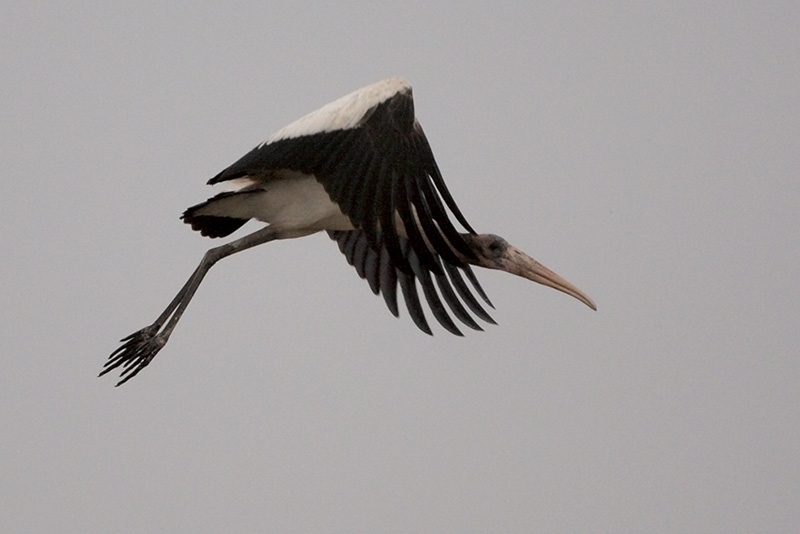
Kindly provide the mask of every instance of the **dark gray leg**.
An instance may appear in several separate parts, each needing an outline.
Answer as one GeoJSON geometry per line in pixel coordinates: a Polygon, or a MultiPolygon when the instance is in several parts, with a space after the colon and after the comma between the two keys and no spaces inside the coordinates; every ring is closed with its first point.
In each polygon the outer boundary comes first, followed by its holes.
{"type": "Polygon", "coordinates": [[[100,377],[122,365],[121,380],[115,385],[119,386],[140,372],[150,362],[166,343],[206,274],[216,262],[237,252],[283,237],[276,231],[266,227],[233,242],[208,250],[193,273],[175,297],[154,323],[122,339],[123,344],[111,354],[99,376],[100,377]]]}

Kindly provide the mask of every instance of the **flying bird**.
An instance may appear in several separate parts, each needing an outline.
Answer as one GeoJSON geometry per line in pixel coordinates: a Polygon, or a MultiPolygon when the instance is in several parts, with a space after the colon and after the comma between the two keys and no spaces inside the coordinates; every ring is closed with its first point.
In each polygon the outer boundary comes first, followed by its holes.
{"type": "Polygon", "coordinates": [[[469,328],[483,330],[473,316],[495,324],[480,302],[493,307],[471,269],[471,265],[505,271],[564,292],[596,310],[594,302],[582,291],[496,235],[476,233],[462,214],[446,186],[420,123],[416,121],[411,86],[405,79],[394,77],[369,85],[328,104],[281,129],[210,180],[209,184],[225,184],[230,189],[187,209],[181,217],[191,228],[210,238],[227,237],[253,218],[268,226],[219,247],[209,249],[189,279],[155,322],[121,340],[122,345],[110,355],[100,376],[121,367],[119,386],[137,374],[162,350],[209,269],[224,257],[275,240],[301,237],[325,230],[373,293],[382,295],[391,313],[398,317],[398,284],[411,319],[425,333],[432,334],[419,299],[418,284],[434,317],[449,333],[462,334],[448,312],[469,328]],[[448,216],[452,214],[466,232],[458,231],[448,216]]]}

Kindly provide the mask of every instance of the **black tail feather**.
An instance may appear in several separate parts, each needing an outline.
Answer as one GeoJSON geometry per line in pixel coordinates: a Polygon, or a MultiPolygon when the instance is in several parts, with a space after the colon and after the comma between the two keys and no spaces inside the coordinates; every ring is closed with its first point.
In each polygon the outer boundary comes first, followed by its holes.
{"type": "Polygon", "coordinates": [[[220,199],[237,193],[223,193],[212,198],[204,202],[188,208],[182,215],[181,218],[185,223],[190,224],[193,230],[198,231],[204,236],[214,238],[225,237],[233,233],[245,224],[249,219],[211,215],[199,215],[198,211],[210,204],[220,199]]]}

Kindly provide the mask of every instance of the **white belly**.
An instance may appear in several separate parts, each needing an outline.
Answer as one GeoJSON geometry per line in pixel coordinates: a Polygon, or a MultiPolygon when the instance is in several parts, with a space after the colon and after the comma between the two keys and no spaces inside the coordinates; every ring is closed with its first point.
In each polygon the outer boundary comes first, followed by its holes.
{"type": "Polygon", "coordinates": [[[328,230],[353,230],[350,220],[340,210],[337,204],[332,201],[320,183],[312,177],[303,178],[281,179],[269,182],[263,186],[263,192],[249,195],[252,211],[252,217],[279,227],[289,229],[328,230]]]}
{"type": "Polygon", "coordinates": [[[348,217],[343,214],[336,203],[332,202],[321,184],[310,176],[294,172],[284,172],[282,176],[267,182],[263,182],[249,178],[240,179],[225,185],[233,185],[239,194],[229,195],[211,199],[207,205],[199,209],[197,214],[248,219],[252,218],[268,223],[277,229],[298,230],[308,233],[324,230],[352,230],[353,227],[348,217]]]}

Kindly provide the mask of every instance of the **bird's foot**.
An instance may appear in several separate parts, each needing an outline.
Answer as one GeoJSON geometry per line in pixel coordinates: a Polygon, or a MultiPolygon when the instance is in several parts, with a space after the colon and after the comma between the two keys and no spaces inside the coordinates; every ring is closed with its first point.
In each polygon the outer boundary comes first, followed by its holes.
{"type": "Polygon", "coordinates": [[[155,356],[167,342],[169,334],[165,332],[159,333],[159,325],[150,325],[122,339],[123,345],[116,349],[110,356],[99,376],[102,376],[122,365],[121,379],[115,386],[121,385],[137,374],[152,361],[155,356]]]}

